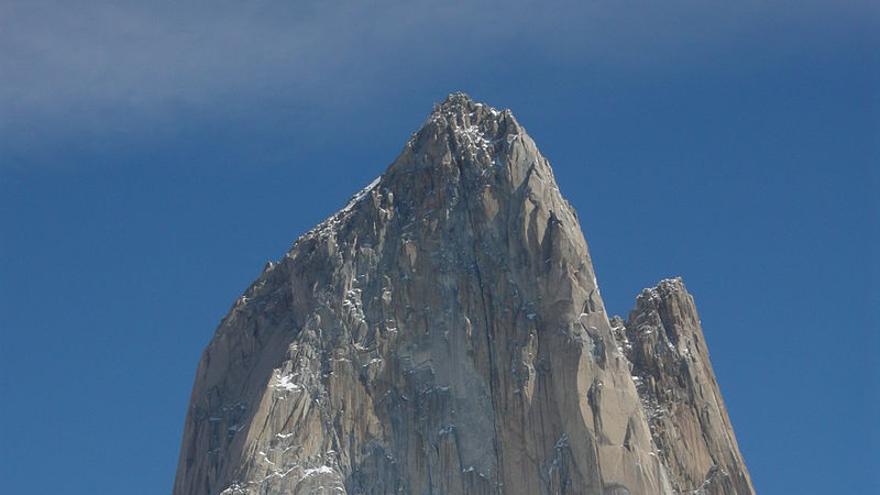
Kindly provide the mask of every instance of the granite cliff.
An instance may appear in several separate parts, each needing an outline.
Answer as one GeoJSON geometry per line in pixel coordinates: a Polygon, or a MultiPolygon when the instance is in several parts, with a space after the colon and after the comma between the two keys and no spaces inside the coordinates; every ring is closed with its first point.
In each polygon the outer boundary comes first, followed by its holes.
{"type": "Polygon", "coordinates": [[[174,489],[174,495],[347,493],[352,494],[754,494],[717,386],[693,301],[679,278],[642,292],[627,321],[607,316],[577,215],[560,193],[549,164],[514,116],[455,93],[437,106],[390,167],[340,211],[298,239],[280,261],[269,264],[222,321],[199,363],[187,416],[174,489]]]}

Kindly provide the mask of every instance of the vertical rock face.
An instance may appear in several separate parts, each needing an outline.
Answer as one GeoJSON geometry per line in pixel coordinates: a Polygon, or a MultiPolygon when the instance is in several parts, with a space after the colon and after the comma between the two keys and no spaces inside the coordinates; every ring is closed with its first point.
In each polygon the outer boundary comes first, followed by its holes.
{"type": "Polygon", "coordinates": [[[642,291],[623,329],[616,320],[615,332],[626,355],[633,365],[633,376],[646,411],[655,443],[664,462],[674,489],[678,493],[724,494],[753,492],[750,479],[736,441],[710,362],[698,315],[692,297],[687,293],[681,278],[662,281],[657,287],[642,291]]]}
{"type": "Polygon", "coordinates": [[[200,360],[187,417],[174,491],[175,495],[348,493],[353,494],[590,494],[753,493],[712,374],[692,303],[683,288],[668,298],[662,287],[642,294],[629,322],[609,322],[575,212],[560,194],[548,162],[509,111],[498,111],[457,93],[438,106],[383,175],[354,197],[345,208],[300,238],[280,262],[270,264],[227,314],[200,360]],[[662,330],[673,348],[652,336],[662,330]]]}

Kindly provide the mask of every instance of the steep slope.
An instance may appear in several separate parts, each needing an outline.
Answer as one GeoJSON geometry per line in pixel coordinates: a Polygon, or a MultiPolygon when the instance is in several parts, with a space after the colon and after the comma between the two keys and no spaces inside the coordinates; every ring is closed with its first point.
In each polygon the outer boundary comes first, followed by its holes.
{"type": "MultiPolygon", "coordinates": [[[[600,296],[587,247],[572,207],[561,197],[548,162],[509,111],[498,111],[457,93],[438,106],[383,175],[360,193],[341,211],[299,239],[279,263],[270,264],[227,314],[200,360],[186,423],[174,491],[175,495],[348,493],[477,494],[637,494],[670,493],[706,465],[702,462],[676,464],[671,482],[664,463],[678,459],[658,452],[654,442],[666,439],[646,414],[631,373],[627,350],[616,342],[600,296]]],[[[639,365],[636,373],[654,369],[639,365]]]]}
{"type": "Polygon", "coordinates": [[[745,494],[754,492],[712,369],[700,322],[692,296],[687,292],[682,279],[663,280],[656,287],[643,290],[638,296],[636,305],[623,327],[620,321],[613,322],[621,346],[633,366],[633,376],[646,409],[655,442],[664,461],[674,488],[678,493],[745,494]]]}

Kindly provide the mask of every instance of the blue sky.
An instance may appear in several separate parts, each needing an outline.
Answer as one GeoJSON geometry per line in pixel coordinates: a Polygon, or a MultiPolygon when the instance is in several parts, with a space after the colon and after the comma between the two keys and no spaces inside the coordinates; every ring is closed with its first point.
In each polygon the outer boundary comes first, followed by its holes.
{"type": "Polygon", "coordinates": [[[459,89],[495,106],[511,108],[552,162],[562,190],[580,214],[609,312],[625,315],[639,289],[667,276],[681,275],[696,298],[715,367],[745,457],[760,494],[876,492],[880,410],[878,216],[880,11],[870,2],[689,2],[400,2],[377,1],[368,7],[336,2],[80,2],[0,1],[0,457],[0,477],[9,493],[168,493],[173,479],[184,416],[198,356],[230,305],[269,259],[278,259],[296,237],[346,203],[349,196],[384,170],[437,101],[459,89]]]}

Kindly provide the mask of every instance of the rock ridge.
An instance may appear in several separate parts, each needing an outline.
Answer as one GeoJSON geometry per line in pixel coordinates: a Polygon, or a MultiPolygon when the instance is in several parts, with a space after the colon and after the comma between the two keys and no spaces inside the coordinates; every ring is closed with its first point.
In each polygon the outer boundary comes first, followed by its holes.
{"type": "Polygon", "coordinates": [[[675,493],[727,494],[732,493],[753,493],[752,484],[736,442],[735,436],[711,365],[700,320],[693,300],[680,277],[662,280],[654,287],[642,290],[621,331],[614,332],[632,365],[634,379],[646,412],[654,441],[668,471],[675,493]]]}
{"type": "Polygon", "coordinates": [[[174,495],[347,493],[352,494],[592,494],[753,493],[712,373],[693,302],[679,278],[642,292],[628,319],[608,319],[576,212],[561,194],[548,161],[509,110],[500,111],[455,92],[435,108],[387,170],[335,214],[299,238],[281,260],[269,264],[233,306],[200,359],[186,420],[174,495]]]}

